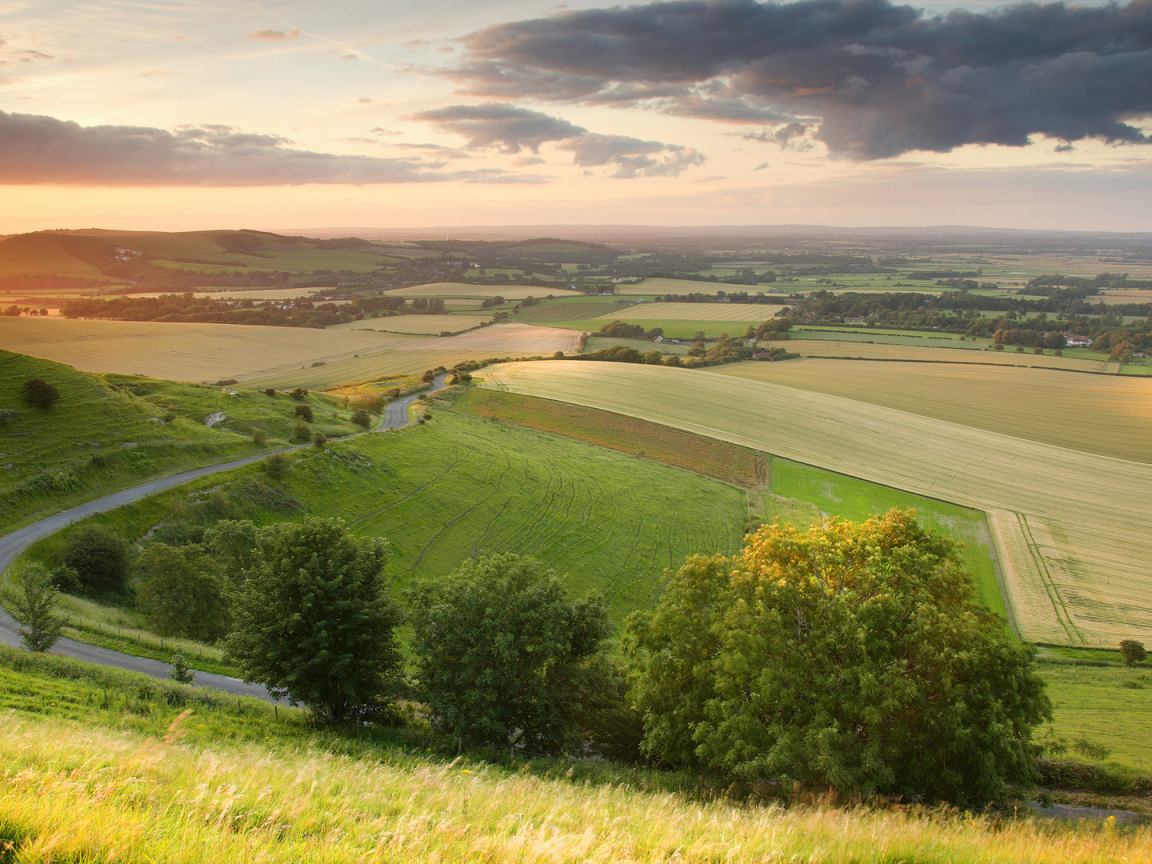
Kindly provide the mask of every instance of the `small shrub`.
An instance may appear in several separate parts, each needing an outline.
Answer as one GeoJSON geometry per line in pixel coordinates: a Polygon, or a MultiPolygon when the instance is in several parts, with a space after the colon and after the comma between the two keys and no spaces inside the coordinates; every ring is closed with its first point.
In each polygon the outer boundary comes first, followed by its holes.
{"type": "Polygon", "coordinates": [[[371,424],[371,418],[368,412],[362,409],[357,409],[353,414],[351,419],[354,424],[359,426],[367,430],[371,424]]]}
{"type": "Polygon", "coordinates": [[[18,418],[18,413],[13,410],[0,410],[0,427],[15,423],[18,418]]]}
{"type": "Polygon", "coordinates": [[[312,407],[306,404],[299,404],[295,406],[295,417],[302,419],[304,422],[311,423],[314,419],[314,413],[312,407]]]}
{"type": "Polygon", "coordinates": [[[1086,758],[1096,761],[1104,762],[1110,755],[1112,751],[1105,746],[1092,742],[1083,736],[1079,736],[1072,741],[1072,748],[1075,752],[1086,758]]]}
{"type": "Polygon", "coordinates": [[[189,668],[184,655],[180,652],[175,652],[171,658],[171,667],[168,678],[180,684],[193,684],[195,680],[195,670],[189,668]]]}
{"type": "Polygon", "coordinates": [[[237,379],[231,378],[226,379],[222,379],[215,382],[214,386],[221,387],[227,387],[238,383],[237,379]]]}
{"type": "Polygon", "coordinates": [[[307,398],[308,392],[306,389],[296,388],[290,392],[291,398],[296,401],[303,401],[307,398]]]}
{"type": "Polygon", "coordinates": [[[69,594],[75,594],[81,591],[82,585],[79,575],[74,569],[66,565],[60,565],[50,572],[53,585],[62,593],[69,594]]]}
{"type": "Polygon", "coordinates": [[[1003,344],[998,343],[992,346],[994,351],[1001,351],[1005,350],[1003,344]]]}
{"type": "Polygon", "coordinates": [[[1121,658],[1125,665],[1130,667],[1142,662],[1146,659],[1147,653],[1144,644],[1135,640],[1127,639],[1120,642],[1120,650],[1121,658]]]}
{"type": "Polygon", "coordinates": [[[429,421],[433,419],[433,415],[429,412],[425,412],[422,417],[423,420],[429,421]]]}
{"type": "Polygon", "coordinates": [[[319,449],[323,449],[325,446],[328,440],[327,436],[322,433],[316,433],[313,440],[314,446],[319,449]]]}
{"type": "Polygon", "coordinates": [[[263,461],[263,466],[266,474],[273,479],[282,479],[287,475],[290,466],[289,461],[282,453],[275,453],[263,461]]]}
{"type": "Polygon", "coordinates": [[[371,414],[379,414],[383,412],[386,404],[385,398],[377,394],[363,394],[356,397],[353,403],[355,408],[366,411],[371,414]]]}
{"type": "Polygon", "coordinates": [[[1038,348],[1034,348],[1032,353],[1038,355],[1044,355],[1044,350],[1040,347],[1036,347],[1038,348]]]}
{"type": "Polygon", "coordinates": [[[82,526],[68,538],[63,556],[63,563],[75,571],[81,584],[86,591],[96,594],[119,593],[124,590],[129,569],[128,545],[120,535],[95,524],[87,524],[82,526]]]}
{"type": "Polygon", "coordinates": [[[276,390],[273,388],[268,388],[263,391],[266,396],[271,397],[276,397],[276,390]]]}
{"type": "Polygon", "coordinates": [[[1062,351],[1063,350],[1058,349],[1053,352],[1053,356],[1055,356],[1059,357],[1063,356],[1062,351]]]}
{"type": "Polygon", "coordinates": [[[293,434],[293,439],[298,442],[309,442],[312,438],[312,431],[308,425],[302,420],[298,419],[294,425],[293,434]]]}
{"type": "Polygon", "coordinates": [[[1024,348],[1023,346],[1017,346],[1016,349],[1016,353],[1025,353],[1024,348]]]}
{"type": "Polygon", "coordinates": [[[258,429],[253,430],[253,440],[255,445],[261,447],[265,446],[267,442],[267,436],[264,430],[258,429]]]}
{"type": "Polygon", "coordinates": [[[22,390],[24,400],[31,406],[44,409],[50,408],[59,401],[60,395],[58,389],[53,385],[39,378],[27,380],[24,384],[22,390]]]}

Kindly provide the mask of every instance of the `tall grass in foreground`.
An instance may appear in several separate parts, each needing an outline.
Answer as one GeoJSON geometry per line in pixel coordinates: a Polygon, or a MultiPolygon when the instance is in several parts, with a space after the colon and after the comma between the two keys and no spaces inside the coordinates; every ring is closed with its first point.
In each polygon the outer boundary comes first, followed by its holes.
{"type": "Polygon", "coordinates": [[[238,744],[203,747],[180,743],[181,732],[198,718],[172,709],[173,721],[164,738],[88,728],[55,720],[21,720],[10,714],[0,714],[0,839],[17,845],[17,861],[82,860],[221,862],[505,861],[528,862],[780,861],[845,862],[1099,862],[1152,860],[1152,831],[1117,832],[1108,825],[1076,829],[1021,820],[1001,820],[942,811],[920,812],[759,807],[690,802],[680,796],[574,783],[559,773],[553,778],[508,773],[505,769],[412,761],[400,767],[313,750],[238,744]]]}

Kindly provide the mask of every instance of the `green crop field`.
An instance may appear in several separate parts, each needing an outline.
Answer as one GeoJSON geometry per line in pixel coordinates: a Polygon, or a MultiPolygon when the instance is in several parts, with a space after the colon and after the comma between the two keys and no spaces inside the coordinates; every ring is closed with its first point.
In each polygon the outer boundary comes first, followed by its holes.
{"type": "Polygon", "coordinates": [[[1152,442],[1148,439],[1152,421],[1152,380],[1111,375],[1076,375],[1048,369],[920,363],[886,363],[870,361],[807,358],[790,363],[742,363],[708,369],[712,373],[774,383],[854,399],[995,432],[1117,458],[1152,463],[1152,442]]]}
{"type": "Polygon", "coordinates": [[[486,369],[484,386],[596,407],[668,425],[987,513],[1012,610],[1022,635],[1028,640],[1091,646],[1114,646],[1122,638],[1152,639],[1152,611],[1146,601],[1152,581],[1145,564],[1152,549],[1152,524],[1143,516],[1152,506],[1152,466],[1065,449],[839,397],[707,372],[645,365],[559,361],[547,363],[519,363],[486,369]]]}
{"type": "Polygon", "coordinates": [[[760,285],[752,286],[748,285],[710,282],[656,277],[647,279],[638,283],[621,283],[613,286],[618,295],[660,295],[669,294],[684,295],[696,293],[713,295],[722,290],[728,293],[745,292],[755,295],[759,292],[768,293],[768,286],[760,285]]]}
{"type": "MultiPolygon", "coordinates": [[[[263,430],[270,441],[288,439],[294,422],[294,403],[286,396],[268,397],[263,394],[239,391],[232,395],[218,388],[123,376],[95,376],[58,364],[0,350],[0,409],[16,411],[17,417],[0,428],[0,532],[49,513],[165,474],[262,452],[251,442],[254,429],[263,430]],[[62,396],[50,410],[27,407],[19,393],[25,381],[40,377],[56,386],[62,396]],[[218,414],[222,417],[209,428],[205,419],[218,414]]],[[[314,428],[332,437],[360,430],[349,422],[350,412],[324,396],[309,397],[316,417],[314,428]]]]}
{"type": "MultiPolygon", "coordinates": [[[[961,544],[961,558],[965,567],[973,576],[979,601],[1002,617],[1009,618],[993,557],[992,538],[983,512],[909,493],[784,459],[772,458],[770,492],[783,498],[814,504],[822,516],[836,517],[859,522],[892,509],[915,509],[922,524],[961,544]]],[[[803,530],[807,525],[799,524],[797,528],[803,530]]],[[[782,515],[781,521],[791,521],[782,515]]]]}
{"type": "Polygon", "coordinates": [[[589,336],[586,342],[584,353],[592,353],[599,350],[619,345],[636,349],[642,353],[656,351],[665,354],[685,355],[691,348],[691,344],[681,344],[668,342],[656,343],[650,340],[599,336],[589,336]]]}
{"type": "Polygon", "coordinates": [[[773,318],[778,310],[778,306],[761,304],[719,303],[661,303],[631,304],[618,307],[600,316],[605,319],[617,319],[631,322],[656,323],[690,321],[754,322],[758,323],[773,318]]]}

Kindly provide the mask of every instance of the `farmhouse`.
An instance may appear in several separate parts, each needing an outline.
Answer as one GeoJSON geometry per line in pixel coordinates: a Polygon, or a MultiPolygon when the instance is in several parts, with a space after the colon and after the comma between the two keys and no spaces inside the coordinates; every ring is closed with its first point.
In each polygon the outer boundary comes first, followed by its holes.
{"type": "Polygon", "coordinates": [[[1065,339],[1066,347],[1074,348],[1090,347],[1094,340],[1089,337],[1064,333],[1065,339]]]}

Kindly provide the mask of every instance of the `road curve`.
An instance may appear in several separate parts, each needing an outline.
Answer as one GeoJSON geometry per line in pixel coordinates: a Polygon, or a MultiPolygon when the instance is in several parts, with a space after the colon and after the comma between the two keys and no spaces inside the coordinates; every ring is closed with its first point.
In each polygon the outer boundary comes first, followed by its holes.
{"type": "MultiPolygon", "coordinates": [[[[274,454],[271,452],[192,470],[151,481],[77,506],[53,515],[0,538],[0,578],[19,554],[33,542],[48,536],[85,517],[117,508],[171,488],[209,475],[259,461],[274,454]]],[[[52,649],[52,653],[84,661],[144,674],[158,678],[167,678],[171,667],[162,661],[143,658],[69,639],[60,639],[52,649]]],[[[249,696],[272,701],[264,685],[246,683],[241,680],[197,670],[195,682],[198,686],[210,687],[235,696],[249,696]]],[[[415,395],[397,400],[386,407],[383,421],[378,430],[401,429],[408,421],[408,409],[419,397],[415,395]]],[[[0,644],[20,648],[19,624],[6,610],[0,607],[0,644]]],[[[446,374],[436,379],[429,393],[445,388],[446,374]]],[[[289,452],[301,448],[295,447],[272,452],[289,452]]]]}

